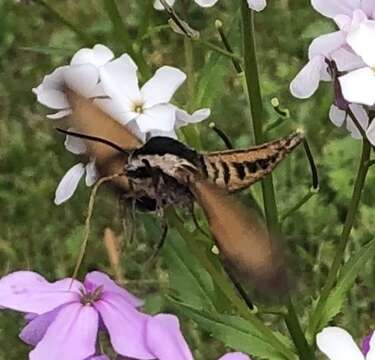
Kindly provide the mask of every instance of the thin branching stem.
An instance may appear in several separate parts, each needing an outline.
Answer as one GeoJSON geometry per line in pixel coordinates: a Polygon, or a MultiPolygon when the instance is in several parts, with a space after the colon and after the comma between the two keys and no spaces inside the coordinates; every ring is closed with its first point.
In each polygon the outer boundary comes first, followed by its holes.
{"type": "MultiPolygon", "coordinates": [[[[255,140],[257,144],[264,142],[265,138],[263,131],[263,126],[265,117],[261,93],[256,53],[254,21],[254,13],[250,11],[246,0],[241,0],[242,25],[243,37],[244,64],[245,76],[248,93],[255,140]]],[[[301,359],[306,360],[314,360],[315,357],[305,337],[297,316],[291,299],[288,297],[287,308],[288,312],[285,318],[286,324],[301,359]]],[[[262,189],[265,214],[268,227],[272,234],[276,235],[280,234],[280,227],[273,183],[272,176],[268,176],[262,183],[262,189]]]]}

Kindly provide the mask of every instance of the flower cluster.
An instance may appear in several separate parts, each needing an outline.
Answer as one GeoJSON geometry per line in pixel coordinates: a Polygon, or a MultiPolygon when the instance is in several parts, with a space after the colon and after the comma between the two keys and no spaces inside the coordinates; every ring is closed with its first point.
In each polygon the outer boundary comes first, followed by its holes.
{"type": "Polygon", "coordinates": [[[370,360],[375,358],[375,337],[373,333],[364,339],[362,346],[362,350],[360,350],[349,333],[343,329],[336,327],[327,327],[322,332],[317,335],[317,345],[322,352],[331,360],[342,360],[346,359],[355,360],[370,360]]]}
{"type": "MultiPolygon", "coordinates": [[[[7,308],[24,313],[28,323],[20,333],[20,338],[26,343],[34,347],[30,354],[30,360],[110,360],[107,356],[98,352],[98,333],[104,331],[108,333],[111,344],[115,352],[120,355],[137,359],[180,360],[193,360],[192,354],[181,332],[179,321],[175,316],[167,314],[160,314],[153,316],[145,314],[139,311],[142,301],[115,283],[105,274],[96,271],[87,274],[83,283],[70,278],[64,279],[51,283],[37,273],[26,271],[20,271],[8,275],[0,279],[0,308],[7,308]]],[[[228,353],[220,360],[250,360],[247,355],[240,353],[228,353]]]]}
{"type": "Polygon", "coordinates": [[[338,28],[335,32],[323,35],[313,40],[309,48],[309,61],[292,82],[290,87],[293,95],[299,98],[307,98],[314,94],[319,85],[320,81],[333,81],[334,99],[329,115],[332,122],[337,126],[346,126],[354,138],[361,138],[361,132],[365,133],[370,142],[375,143],[374,122],[371,122],[368,113],[369,107],[375,106],[375,76],[373,70],[375,64],[374,47],[371,42],[375,35],[375,2],[370,0],[358,0],[354,1],[348,0],[339,1],[333,0],[311,0],[314,8],[323,15],[333,20],[338,28]]]}
{"type": "MultiPolygon", "coordinates": [[[[250,9],[257,11],[262,11],[266,6],[266,0],[247,0],[250,9]]],[[[194,0],[199,6],[204,7],[210,7],[216,4],[218,0],[194,0]]],[[[155,9],[159,10],[163,10],[164,8],[160,0],[154,0],[154,5],[155,9]]],[[[175,0],[166,0],[166,1],[168,5],[173,6],[175,2],[175,0]]]]}
{"type": "MultiPolygon", "coordinates": [[[[191,115],[185,111],[170,103],[174,94],[185,80],[186,76],[181,70],[168,66],[163,66],[140,88],[138,83],[137,66],[127,53],[116,59],[111,50],[99,44],[90,49],[85,48],[80,50],[73,56],[69,65],[59,67],[44,78],[42,83],[33,90],[39,102],[49,108],[58,112],[46,116],[51,119],[59,119],[71,114],[72,110],[66,91],[66,87],[87,99],[93,99],[94,104],[110,115],[118,122],[123,125],[142,141],[149,137],[159,135],[176,137],[175,130],[190,123],[197,123],[207,118],[211,114],[209,109],[199,109],[191,115]]],[[[79,163],[73,166],[62,179],[56,191],[55,203],[60,204],[70,198],[75,191],[82,176],[86,173],[86,185],[91,186],[97,181],[97,172],[95,166],[95,159],[89,159],[87,164],[79,163]]],[[[67,150],[77,155],[86,153],[86,147],[83,141],[79,139],[72,139],[69,135],[64,143],[67,150]]]]}

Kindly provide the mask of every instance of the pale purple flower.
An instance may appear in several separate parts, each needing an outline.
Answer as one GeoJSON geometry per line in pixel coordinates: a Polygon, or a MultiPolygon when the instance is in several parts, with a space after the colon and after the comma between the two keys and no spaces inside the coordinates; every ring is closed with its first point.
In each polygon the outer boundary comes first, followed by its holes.
{"type": "Polygon", "coordinates": [[[332,80],[331,74],[329,73],[327,61],[334,61],[339,72],[346,72],[363,66],[363,61],[349,46],[346,39],[348,34],[359,26],[363,21],[374,18],[375,12],[375,3],[371,0],[311,0],[313,7],[324,16],[332,18],[338,27],[338,31],[320,36],[313,40],[309,48],[309,61],[292,82],[290,88],[292,94],[298,98],[307,98],[314,94],[319,85],[320,81],[328,81],[332,80]]]}
{"type": "MultiPolygon", "coordinates": [[[[262,11],[266,6],[266,0],[247,0],[250,9],[257,11],[262,11]]],[[[199,6],[204,7],[211,7],[216,4],[218,0],[194,0],[199,6]]],[[[154,8],[158,10],[164,10],[164,8],[160,1],[161,0],[155,0],[154,3],[154,8]]],[[[167,5],[173,6],[175,2],[175,0],[167,0],[165,1],[169,4],[167,5]]]]}
{"type": "Polygon", "coordinates": [[[373,43],[375,36],[375,21],[364,21],[360,26],[349,34],[347,38],[348,43],[356,54],[361,57],[364,63],[363,66],[340,77],[339,79],[344,97],[347,101],[371,106],[375,105],[375,74],[374,70],[375,66],[375,47],[373,43]]]}
{"type": "Polygon", "coordinates": [[[366,339],[365,345],[361,351],[354,341],[351,335],[344,329],[337,327],[327,327],[317,335],[317,347],[326,355],[329,360],[371,360],[375,359],[375,338],[373,335],[366,339]]]}
{"type": "Polygon", "coordinates": [[[100,323],[106,329],[115,352],[124,356],[140,359],[153,359],[154,355],[148,349],[145,338],[146,329],[149,316],[139,312],[136,308],[142,305],[142,301],[117,285],[105,274],[98,272],[92,272],[87,275],[83,283],[68,278],[51,283],[38,274],[26,271],[19,271],[11,274],[0,279],[0,306],[10,309],[34,315],[20,334],[22,340],[35,347],[30,353],[30,360],[83,360],[96,355],[96,345],[98,332],[100,323]]]}

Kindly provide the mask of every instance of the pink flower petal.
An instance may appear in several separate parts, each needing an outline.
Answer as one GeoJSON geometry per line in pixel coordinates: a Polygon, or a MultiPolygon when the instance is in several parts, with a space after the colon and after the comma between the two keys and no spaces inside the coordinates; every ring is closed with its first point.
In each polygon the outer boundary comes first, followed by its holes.
{"type": "Polygon", "coordinates": [[[163,66],[155,72],[154,76],[144,84],[141,90],[142,95],[145,102],[144,105],[145,108],[150,108],[157,104],[168,103],[171,99],[174,94],[181,85],[186,79],[186,74],[180,70],[176,68],[168,66],[163,66]]]}
{"type": "Polygon", "coordinates": [[[361,7],[362,9],[366,14],[369,18],[373,18],[374,17],[375,9],[375,0],[362,0],[361,3],[361,7]]]}
{"type": "Polygon", "coordinates": [[[26,271],[19,271],[8,275],[0,279],[0,306],[18,311],[37,314],[42,314],[55,309],[61,305],[71,302],[79,301],[79,290],[83,285],[76,280],[66,279],[50,283],[37,273],[26,271]]]}
{"type": "Polygon", "coordinates": [[[365,66],[365,65],[362,59],[352,51],[347,49],[343,47],[341,47],[333,52],[331,55],[332,60],[335,61],[338,70],[342,72],[351,71],[359,68],[365,66]]]}
{"type": "Polygon", "coordinates": [[[170,131],[174,129],[176,118],[176,112],[174,107],[168,104],[164,104],[160,105],[157,105],[145,110],[144,113],[139,116],[136,121],[141,131],[145,133],[146,132],[153,130],[170,131]]]}
{"type": "Polygon", "coordinates": [[[57,205],[59,205],[68,200],[74,193],[78,186],[80,180],[85,173],[85,169],[83,163],[78,163],[68,170],[67,172],[61,180],[56,190],[54,203],[57,205]]]}
{"type": "Polygon", "coordinates": [[[35,317],[23,328],[19,336],[20,336],[21,340],[30,345],[35,346],[41,341],[50,325],[55,319],[58,313],[62,309],[59,307],[51,311],[35,317]]]}
{"type": "Polygon", "coordinates": [[[354,10],[360,8],[361,0],[311,0],[312,5],[316,11],[327,17],[333,18],[338,15],[342,14],[350,16],[354,10]]]}
{"type": "Polygon", "coordinates": [[[74,303],[63,307],[48,328],[43,338],[36,347],[30,354],[30,360],[82,360],[94,354],[96,350],[96,342],[98,329],[99,317],[97,311],[91,306],[78,303],[74,303]]]}
{"type": "Polygon", "coordinates": [[[219,358],[218,360],[251,360],[249,356],[243,353],[237,352],[232,352],[234,353],[229,353],[219,358]]]}
{"type": "Polygon", "coordinates": [[[93,304],[100,314],[101,317],[109,334],[112,345],[114,349],[117,353],[127,357],[139,359],[154,359],[153,354],[148,350],[145,339],[145,335],[147,316],[139,312],[120,295],[116,293],[105,293],[102,299],[93,304]]]}
{"type": "Polygon", "coordinates": [[[176,316],[165,314],[160,314],[149,318],[147,325],[147,343],[150,350],[153,354],[155,358],[163,360],[193,360],[192,354],[181,332],[179,322],[176,316]]]}
{"type": "Polygon", "coordinates": [[[325,60],[323,56],[316,56],[310,60],[301,70],[293,80],[290,85],[290,90],[293,96],[303,99],[308,98],[313,95],[318,88],[321,78],[321,71],[323,66],[325,66],[325,60]]]}
{"type": "Polygon", "coordinates": [[[88,291],[93,290],[103,285],[103,290],[104,294],[109,293],[115,293],[119,295],[132,306],[139,307],[143,305],[144,301],[138,298],[123,288],[119,286],[107,275],[103,273],[98,271],[94,271],[87,274],[84,281],[84,286],[88,291]]]}
{"type": "Polygon", "coordinates": [[[374,331],[370,337],[369,336],[368,350],[366,359],[369,360],[374,360],[375,358],[375,338],[374,333],[375,335],[374,331]]]}

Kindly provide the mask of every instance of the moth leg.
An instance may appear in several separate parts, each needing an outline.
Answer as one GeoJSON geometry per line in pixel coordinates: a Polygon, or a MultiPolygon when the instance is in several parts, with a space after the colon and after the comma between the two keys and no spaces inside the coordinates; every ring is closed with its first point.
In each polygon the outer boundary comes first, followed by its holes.
{"type": "Polygon", "coordinates": [[[169,229],[167,221],[165,217],[164,216],[160,218],[161,222],[161,236],[151,256],[147,261],[146,268],[148,269],[153,265],[155,260],[158,256],[165,243],[166,238],[168,233],[168,229],[169,229]]]}
{"type": "Polygon", "coordinates": [[[211,236],[202,228],[197,219],[195,210],[194,201],[190,201],[188,205],[188,210],[191,216],[195,226],[197,229],[199,231],[204,235],[209,238],[211,238],[211,236]]]}

